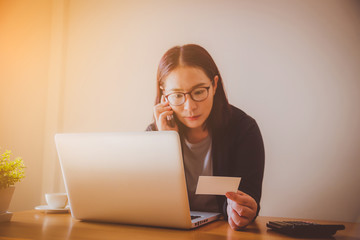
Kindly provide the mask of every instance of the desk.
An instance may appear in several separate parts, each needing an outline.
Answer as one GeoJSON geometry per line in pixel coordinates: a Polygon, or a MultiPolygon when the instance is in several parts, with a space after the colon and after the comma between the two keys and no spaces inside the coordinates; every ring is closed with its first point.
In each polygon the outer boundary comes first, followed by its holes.
{"type": "MultiPolygon", "coordinates": [[[[265,217],[258,217],[256,221],[250,225],[243,231],[233,231],[223,219],[203,226],[197,229],[191,230],[180,230],[127,225],[83,222],[72,219],[71,214],[48,214],[33,210],[29,211],[19,212],[14,213],[11,222],[4,223],[0,223],[0,240],[27,239],[118,239],[152,239],[156,240],[167,239],[203,239],[210,240],[253,239],[262,239],[266,240],[279,239],[293,239],[267,229],[266,224],[269,220],[290,220],[285,218],[265,217]]],[[[334,222],[316,221],[320,223],[330,223],[345,224],[346,230],[336,232],[335,239],[360,240],[360,223],[346,223],[334,222]]]]}

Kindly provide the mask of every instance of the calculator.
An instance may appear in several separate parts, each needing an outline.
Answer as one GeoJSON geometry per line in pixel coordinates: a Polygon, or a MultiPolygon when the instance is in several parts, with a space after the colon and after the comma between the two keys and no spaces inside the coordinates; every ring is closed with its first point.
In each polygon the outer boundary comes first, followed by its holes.
{"type": "Polygon", "coordinates": [[[345,230],[345,225],[325,224],[320,224],[312,222],[300,221],[270,221],[265,225],[273,230],[290,236],[299,237],[329,237],[335,234],[339,230],[345,230]]]}

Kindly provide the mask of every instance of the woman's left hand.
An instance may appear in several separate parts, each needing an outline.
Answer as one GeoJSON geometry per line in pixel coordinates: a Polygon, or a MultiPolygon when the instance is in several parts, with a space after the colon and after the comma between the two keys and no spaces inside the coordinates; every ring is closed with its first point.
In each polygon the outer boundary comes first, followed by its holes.
{"type": "Polygon", "coordinates": [[[226,193],[228,204],[227,208],[228,220],[229,224],[232,229],[237,230],[244,228],[255,218],[257,210],[257,204],[255,200],[250,196],[240,191],[235,192],[230,192],[226,193]]]}

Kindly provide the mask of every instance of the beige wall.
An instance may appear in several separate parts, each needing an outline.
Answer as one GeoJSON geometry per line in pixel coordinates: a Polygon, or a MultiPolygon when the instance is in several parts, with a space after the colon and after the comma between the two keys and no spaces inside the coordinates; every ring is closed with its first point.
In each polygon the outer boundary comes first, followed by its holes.
{"type": "MultiPolygon", "coordinates": [[[[36,90],[42,92],[30,101],[30,95],[25,96],[28,105],[38,106],[37,97],[41,103],[41,112],[31,115],[39,124],[37,132],[43,132],[32,144],[39,143],[38,153],[44,157],[33,160],[39,168],[29,170],[28,182],[33,181],[34,190],[38,187],[31,175],[40,172],[41,167],[51,170],[42,172],[42,192],[63,190],[53,144],[53,133],[60,132],[143,130],[151,120],[152,106],[155,93],[155,76],[157,64],[164,51],[177,44],[198,43],[208,49],[217,63],[225,82],[225,86],[231,103],[244,110],[258,121],[264,137],[266,152],[266,163],[261,215],[296,217],[351,221],[360,220],[360,177],[359,173],[360,111],[357,105],[360,101],[360,29],[360,4],[356,1],[195,1],[113,1],[70,0],[66,1],[54,1],[51,6],[42,2],[37,12],[51,11],[51,30],[44,30],[42,40],[51,42],[39,52],[49,51],[48,82],[40,83],[37,73],[32,75],[39,81],[36,90]]],[[[1,121],[1,144],[11,136],[7,129],[22,129],[14,122],[1,121]]],[[[30,206],[28,202],[15,195],[13,209],[20,209],[30,206]]],[[[19,115],[29,110],[18,104],[14,111],[19,115]]],[[[23,151],[25,144],[14,144],[10,146],[23,151]]],[[[0,110],[2,116],[6,105],[2,97],[0,110]]],[[[23,130],[11,135],[15,138],[23,137],[23,130]]],[[[24,79],[17,75],[15,82],[23,83],[24,79]]],[[[16,66],[17,62],[6,62],[10,67],[16,66]]],[[[17,14],[6,11],[10,16],[16,18],[17,14]]],[[[12,89],[8,81],[6,89],[12,89]]],[[[35,148],[28,153],[35,154],[35,148]]],[[[29,67],[25,64],[18,67],[29,67]]]]}
{"type": "Polygon", "coordinates": [[[43,161],[46,96],[48,85],[48,66],[50,35],[51,5],[49,1],[9,1],[0,1],[0,144],[1,150],[12,149],[14,156],[22,156],[26,165],[26,177],[23,182],[17,184],[13,199],[10,206],[10,210],[18,210],[31,209],[40,202],[42,187],[42,167],[43,161]]]}

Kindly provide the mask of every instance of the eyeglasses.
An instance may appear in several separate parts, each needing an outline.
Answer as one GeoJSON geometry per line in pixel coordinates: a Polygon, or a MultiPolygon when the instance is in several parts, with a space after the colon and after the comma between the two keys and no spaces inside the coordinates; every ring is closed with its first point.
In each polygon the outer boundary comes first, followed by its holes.
{"type": "Polygon", "coordinates": [[[165,95],[165,97],[169,102],[170,104],[174,106],[178,106],[184,104],[186,100],[186,96],[188,93],[193,101],[199,102],[203,101],[208,98],[209,90],[210,86],[208,87],[199,87],[192,90],[193,91],[182,93],[184,92],[176,92],[165,95]]]}

